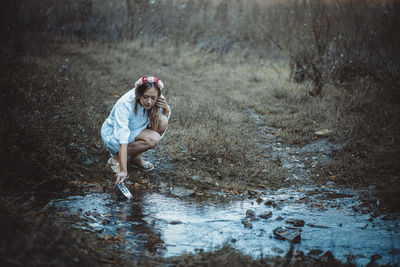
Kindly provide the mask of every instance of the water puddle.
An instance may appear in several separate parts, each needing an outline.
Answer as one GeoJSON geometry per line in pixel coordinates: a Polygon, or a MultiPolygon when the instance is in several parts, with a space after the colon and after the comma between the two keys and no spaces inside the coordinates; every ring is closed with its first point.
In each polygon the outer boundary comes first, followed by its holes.
{"type": "Polygon", "coordinates": [[[226,242],[247,254],[257,257],[261,255],[268,256],[284,256],[290,247],[290,241],[277,239],[272,231],[280,226],[288,227],[293,226],[285,222],[289,219],[304,220],[305,225],[300,228],[301,241],[295,245],[295,249],[321,256],[325,251],[331,251],[335,257],[343,261],[350,257],[359,265],[366,265],[374,254],[376,258],[382,257],[377,262],[383,264],[400,262],[400,231],[398,217],[389,220],[381,215],[376,217],[354,211],[355,198],[352,191],[329,192],[326,199],[317,198],[318,190],[286,190],[265,192],[258,198],[222,203],[199,202],[189,199],[184,200],[157,193],[133,191],[134,198],[130,201],[124,202],[116,200],[113,194],[103,193],[92,193],[85,196],[73,196],[63,199],[55,199],[49,204],[61,214],[71,216],[76,215],[75,227],[91,231],[101,238],[124,241],[128,249],[137,253],[151,253],[166,256],[176,256],[188,252],[196,252],[202,250],[210,250],[221,246],[226,242]],[[254,210],[255,217],[245,219],[247,210],[254,210]],[[273,213],[268,219],[259,218],[260,214],[268,214],[273,213]]]}

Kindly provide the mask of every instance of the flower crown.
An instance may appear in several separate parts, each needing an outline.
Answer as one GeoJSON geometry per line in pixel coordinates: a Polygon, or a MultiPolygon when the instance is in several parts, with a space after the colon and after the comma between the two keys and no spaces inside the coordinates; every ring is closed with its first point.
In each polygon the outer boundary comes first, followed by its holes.
{"type": "Polygon", "coordinates": [[[149,82],[150,83],[154,83],[158,86],[160,90],[162,90],[164,86],[162,81],[157,77],[149,76],[143,76],[143,77],[136,81],[135,84],[135,89],[144,84],[149,82]]]}

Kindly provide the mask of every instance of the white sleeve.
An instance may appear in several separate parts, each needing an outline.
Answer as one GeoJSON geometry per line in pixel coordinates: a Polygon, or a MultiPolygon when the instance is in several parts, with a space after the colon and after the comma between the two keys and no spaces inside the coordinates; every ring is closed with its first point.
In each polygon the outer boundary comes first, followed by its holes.
{"type": "Polygon", "coordinates": [[[119,144],[126,144],[128,143],[129,135],[130,135],[129,122],[130,112],[126,105],[122,101],[117,103],[116,102],[114,117],[114,134],[115,138],[119,141],[119,144]]]}

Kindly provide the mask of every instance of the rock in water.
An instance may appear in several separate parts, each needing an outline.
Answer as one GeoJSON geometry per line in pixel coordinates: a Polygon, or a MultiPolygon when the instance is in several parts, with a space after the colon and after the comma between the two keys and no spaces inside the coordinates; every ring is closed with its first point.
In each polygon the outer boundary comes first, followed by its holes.
{"type": "Polygon", "coordinates": [[[253,210],[249,209],[246,211],[246,218],[254,218],[255,216],[255,212],[253,210]]]}
{"type": "Polygon", "coordinates": [[[273,202],[273,201],[269,199],[270,200],[266,200],[264,204],[267,206],[272,206],[273,202]]]}
{"type": "Polygon", "coordinates": [[[305,225],[305,221],[300,219],[287,219],[285,222],[289,224],[291,224],[296,227],[303,227],[305,225]]]}
{"type": "Polygon", "coordinates": [[[171,194],[177,197],[191,197],[195,196],[195,191],[188,189],[186,189],[182,187],[176,187],[172,189],[171,194]]]}
{"type": "Polygon", "coordinates": [[[294,229],[288,229],[283,227],[279,227],[275,229],[274,228],[273,233],[280,239],[287,240],[292,243],[300,243],[301,239],[301,236],[299,231],[294,229]]]}
{"type": "Polygon", "coordinates": [[[252,223],[246,220],[242,220],[242,224],[247,228],[252,229],[253,227],[253,225],[251,224],[252,223]]]}
{"type": "Polygon", "coordinates": [[[257,195],[257,192],[253,190],[249,189],[248,192],[248,194],[252,196],[257,195]]]}
{"type": "Polygon", "coordinates": [[[173,220],[169,222],[171,223],[169,224],[173,225],[182,224],[182,222],[178,220],[173,220]]]}
{"type": "Polygon", "coordinates": [[[267,219],[271,217],[272,217],[272,212],[271,211],[267,211],[263,213],[258,216],[263,219],[267,219]]]}

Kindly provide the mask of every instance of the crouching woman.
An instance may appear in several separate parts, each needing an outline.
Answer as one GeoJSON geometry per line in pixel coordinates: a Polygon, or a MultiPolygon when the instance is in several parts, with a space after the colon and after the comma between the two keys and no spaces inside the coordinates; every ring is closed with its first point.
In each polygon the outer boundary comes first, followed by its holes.
{"type": "Polygon", "coordinates": [[[150,76],[144,76],[137,81],[134,88],[122,96],[116,103],[101,128],[101,135],[104,143],[112,157],[108,161],[108,166],[116,173],[116,182],[121,183],[128,177],[127,164],[148,171],[153,169],[154,165],[142,158],[141,153],[157,146],[167,128],[170,115],[170,108],[162,94],[163,84],[161,80],[156,77],[150,76]]]}

